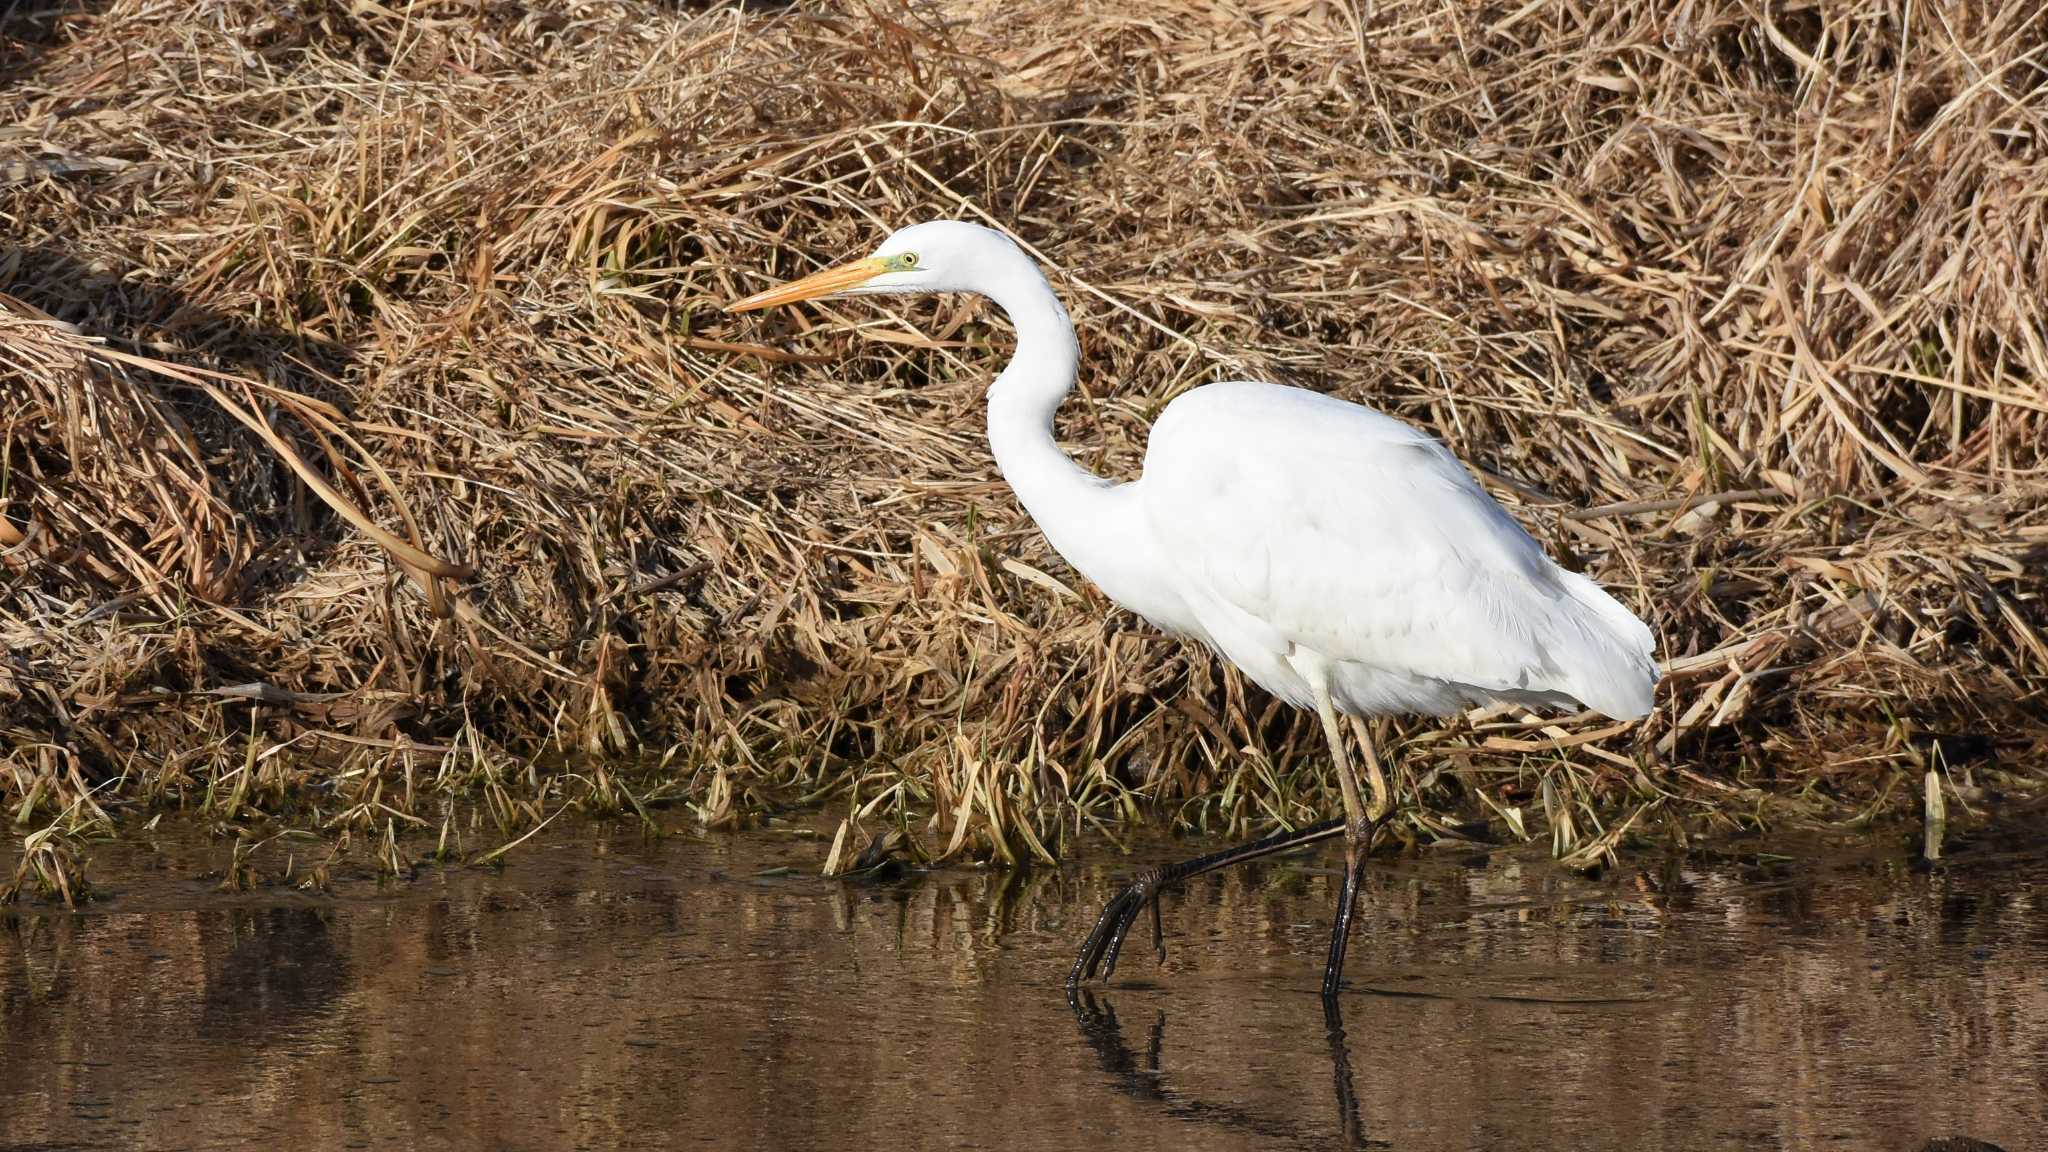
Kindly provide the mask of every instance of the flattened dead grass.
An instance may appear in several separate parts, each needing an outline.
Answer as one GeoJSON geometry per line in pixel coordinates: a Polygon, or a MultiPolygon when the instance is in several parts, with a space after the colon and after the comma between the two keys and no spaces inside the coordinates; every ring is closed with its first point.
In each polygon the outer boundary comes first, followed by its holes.
{"type": "Polygon", "coordinates": [[[1653,621],[1671,670],[1656,716],[1638,728],[1500,714],[1401,732],[1424,840],[1472,816],[1592,862],[1629,831],[1883,812],[1936,762],[1968,805],[2042,784],[2048,397],[2042,12],[2035,6],[1457,3],[984,3],[710,6],[92,0],[13,13],[0,40],[0,202],[9,230],[0,271],[0,793],[18,826],[86,828],[130,806],[198,807],[250,837],[272,820],[314,828],[399,870],[404,835],[512,837],[568,803],[655,819],[662,805],[719,824],[820,800],[862,818],[831,853],[842,864],[878,830],[925,850],[1020,861],[1149,812],[1217,834],[1306,819],[1333,806],[1313,729],[1211,660],[1112,612],[1052,555],[993,472],[981,435],[981,391],[1007,347],[1000,319],[965,301],[827,307],[758,321],[720,316],[717,303],[868,247],[894,225],[949,214],[1006,225],[1047,262],[1081,329],[1088,369],[1062,431],[1089,467],[1133,476],[1149,422],[1174,394],[1223,375],[1281,379],[1372,403],[1438,433],[1542,541],[1653,621]]]}

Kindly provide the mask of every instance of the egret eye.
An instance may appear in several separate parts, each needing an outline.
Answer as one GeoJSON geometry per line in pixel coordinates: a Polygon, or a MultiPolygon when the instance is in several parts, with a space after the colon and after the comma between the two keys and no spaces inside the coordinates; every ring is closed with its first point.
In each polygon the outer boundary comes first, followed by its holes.
{"type": "Polygon", "coordinates": [[[898,260],[902,268],[906,269],[914,269],[918,264],[918,257],[916,253],[912,252],[907,252],[899,255],[898,260]]]}

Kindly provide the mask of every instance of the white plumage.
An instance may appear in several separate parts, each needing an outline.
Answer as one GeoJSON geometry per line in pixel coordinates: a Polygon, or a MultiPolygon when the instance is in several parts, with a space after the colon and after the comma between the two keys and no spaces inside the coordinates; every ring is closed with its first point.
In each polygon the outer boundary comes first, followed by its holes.
{"type": "Polygon", "coordinates": [[[1622,720],[1647,713],[1656,675],[1649,629],[1590,580],[1557,567],[1434,438],[1376,411],[1310,391],[1233,381],[1194,389],[1171,403],[1152,431],[1142,478],[1134,484],[1157,555],[1156,574],[1176,589],[1186,615],[1154,622],[1207,640],[1267,690],[1305,708],[1315,707],[1311,688],[1288,660],[1302,650],[1331,662],[1332,693],[1340,710],[1356,714],[1408,713],[1445,714],[1500,699],[1535,706],[1590,707],[1622,720]]]}
{"type": "MultiPolygon", "coordinates": [[[[758,294],[731,306],[736,311],[819,297],[885,293],[970,292],[990,297],[1008,313],[1017,331],[1017,351],[989,390],[989,437],[999,467],[1057,551],[1116,602],[1167,630],[1207,642],[1269,692],[1320,714],[1345,793],[1349,862],[1324,987],[1334,997],[1357,881],[1371,836],[1391,804],[1368,733],[1357,726],[1375,798],[1368,813],[1352,779],[1337,715],[1452,712],[1488,702],[1593,709],[1622,720],[1648,713],[1657,676],[1650,629],[1592,581],[1557,567],[1438,441],[1372,409],[1309,391],[1265,383],[1216,382],[1172,401],[1151,431],[1142,477],[1122,486],[1085,472],[1061,451],[1053,436],[1052,416],[1074,384],[1079,358],[1071,322],[1034,262],[1000,232],[943,220],[900,229],[871,256],[758,294]]],[[[1246,857],[1226,852],[1141,880],[1107,909],[1075,967],[1075,979],[1113,970],[1124,933],[1161,884],[1246,857]]],[[[1335,833],[1335,822],[1296,839],[1335,833]]]]}

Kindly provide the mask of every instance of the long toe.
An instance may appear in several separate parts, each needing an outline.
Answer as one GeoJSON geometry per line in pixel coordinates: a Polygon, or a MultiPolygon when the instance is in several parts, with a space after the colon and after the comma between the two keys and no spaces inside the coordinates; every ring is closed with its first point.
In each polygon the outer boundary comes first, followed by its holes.
{"type": "Polygon", "coordinates": [[[1124,908],[1110,937],[1102,961],[1101,979],[1106,982],[1112,978],[1116,969],[1123,944],[1130,928],[1142,910],[1143,899],[1134,899],[1124,908]]]}
{"type": "Polygon", "coordinates": [[[1155,869],[1140,875],[1107,904],[1083,945],[1069,976],[1068,986],[1073,987],[1098,975],[1106,982],[1113,976],[1125,941],[1138,916],[1150,908],[1152,915],[1153,941],[1156,954],[1163,963],[1165,953],[1158,901],[1159,894],[1166,881],[1165,873],[1155,869]]]}
{"type": "Polygon", "coordinates": [[[1115,927],[1121,918],[1123,909],[1131,900],[1131,891],[1127,888],[1107,902],[1080,949],[1068,979],[1068,986],[1073,987],[1094,978],[1115,927]]]}

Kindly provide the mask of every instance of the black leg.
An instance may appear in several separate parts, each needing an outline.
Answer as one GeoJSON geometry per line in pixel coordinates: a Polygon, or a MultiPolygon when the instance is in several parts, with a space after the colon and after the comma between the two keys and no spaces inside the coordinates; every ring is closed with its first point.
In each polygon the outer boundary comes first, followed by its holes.
{"type": "Polygon", "coordinates": [[[1341,986],[1341,978],[1361,882],[1373,840],[1379,826],[1379,821],[1368,820],[1347,832],[1345,869],[1339,891],[1322,990],[1326,1008],[1333,1011],[1341,986]]]}
{"type": "Polygon", "coordinates": [[[1338,817],[1187,861],[1143,872],[1106,905],[1080,950],[1067,982],[1070,988],[1099,975],[1105,982],[1113,975],[1125,936],[1140,913],[1151,907],[1156,955],[1163,961],[1165,954],[1157,900],[1161,889],[1198,875],[1343,834],[1346,820],[1338,817]]]}

